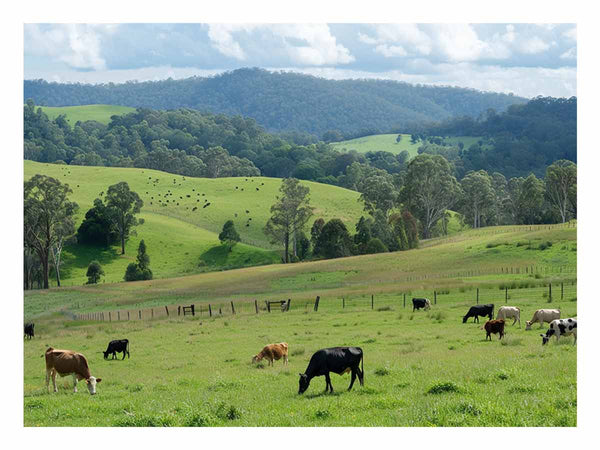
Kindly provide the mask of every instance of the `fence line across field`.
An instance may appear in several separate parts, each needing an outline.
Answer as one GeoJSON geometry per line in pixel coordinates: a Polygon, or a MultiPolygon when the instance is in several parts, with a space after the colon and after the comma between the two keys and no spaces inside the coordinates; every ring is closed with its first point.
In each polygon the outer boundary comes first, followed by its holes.
{"type": "Polygon", "coordinates": [[[143,308],[93,312],[78,314],[69,313],[75,320],[88,321],[115,322],[169,318],[185,318],[189,316],[196,318],[207,318],[240,315],[273,314],[297,310],[306,311],[310,308],[313,312],[324,311],[358,311],[396,309],[401,310],[412,309],[412,297],[428,298],[433,305],[452,304],[458,306],[493,303],[498,308],[504,305],[521,306],[534,300],[543,300],[551,308],[553,303],[577,301],[577,280],[573,279],[564,281],[532,286],[524,285],[528,281],[520,280],[500,283],[494,286],[463,286],[451,289],[445,288],[414,289],[397,292],[375,292],[371,294],[348,294],[337,297],[324,297],[318,296],[314,299],[283,299],[223,301],[168,305],[143,308]]]}

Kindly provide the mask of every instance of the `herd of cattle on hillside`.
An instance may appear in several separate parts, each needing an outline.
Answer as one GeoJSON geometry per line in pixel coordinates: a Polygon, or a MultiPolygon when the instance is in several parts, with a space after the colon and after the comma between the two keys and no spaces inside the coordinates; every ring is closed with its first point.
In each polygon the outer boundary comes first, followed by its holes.
{"type": "MultiPolygon", "coordinates": [[[[299,395],[306,391],[312,378],[325,375],[326,385],[325,391],[333,392],[330,376],[330,371],[339,375],[351,372],[351,382],[347,390],[351,390],[357,377],[361,385],[364,385],[363,350],[358,347],[333,347],[319,350],[313,354],[304,373],[299,374],[299,395]]],[[[49,382],[52,377],[54,392],[58,392],[56,384],[56,375],[64,377],[72,374],[75,393],[78,381],[84,380],[91,395],[96,394],[96,386],[102,379],[91,375],[87,360],[83,354],[69,350],[60,350],[49,347],[45,353],[46,369],[46,386],[49,393],[49,382]]],[[[479,323],[479,316],[490,318],[481,329],[486,331],[486,339],[491,340],[491,334],[498,334],[500,340],[504,335],[504,328],[507,319],[513,319],[513,326],[518,322],[520,328],[520,308],[511,306],[503,306],[499,308],[497,318],[493,320],[494,304],[472,305],[463,319],[464,324],[472,316],[474,322],[479,323]]],[[[577,340],[577,318],[560,319],[560,309],[539,309],[534,312],[532,319],[526,322],[526,330],[531,330],[532,324],[539,323],[541,329],[544,323],[549,323],[549,328],[545,334],[540,334],[544,346],[554,335],[558,341],[561,336],[574,336],[574,346],[577,340]]],[[[288,343],[267,344],[252,360],[253,364],[265,359],[273,366],[275,360],[283,359],[284,366],[288,361],[288,343]]],[[[110,341],[104,355],[105,360],[110,354],[114,360],[117,353],[123,353],[123,360],[130,357],[128,339],[110,341]]],[[[413,311],[421,309],[427,310],[431,309],[431,302],[425,298],[413,298],[413,311]]],[[[24,327],[26,337],[30,339],[34,337],[34,323],[26,323],[24,327]]]]}

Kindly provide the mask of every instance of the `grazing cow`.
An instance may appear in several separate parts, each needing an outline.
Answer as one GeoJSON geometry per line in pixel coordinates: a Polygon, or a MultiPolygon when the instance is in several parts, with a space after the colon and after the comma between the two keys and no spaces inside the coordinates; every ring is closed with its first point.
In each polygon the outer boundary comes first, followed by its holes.
{"type": "Polygon", "coordinates": [[[283,356],[283,364],[287,366],[288,360],[288,344],[284,342],[280,343],[266,345],[259,353],[252,358],[252,362],[255,363],[265,358],[268,360],[268,365],[274,365],[274,360],[280,360],[283,356]]]}
{"type": "Polygon", "coordinates": [[[556,335],[556,340],[558,341],[560,336],[568,336],[572,334],[574,337],[574,341],[573,345],[575,345],[577,341],[577,318],[569,318],[567,319],[557,319],[550,322],[549,328],[545,334],[539,334],[542,338],[542,345],[544,345],[548,342],[552,335],[556,335]]]}
{"type": "Polygon", "coordinates": [[[491,320],[487,321],[482,329],[485,329],[486,333],[486,341],[488,337],[491,342],[491,334],[495,334],[499,333],[499,341],[504,336],[504,332],[505,320],[503,319],[498,320],[491,320]]]}
{"type": "Polygon", "coordinates": [[[34,323],[26,323],[24,326],[24,335],[30,339],[34,337],[34,323]]]}
{"type": "Polygon", "coordinates": [[[494,305],[492,304],[487,304],[483,305],[476,305],[471,307],[467,313],[463,318],[463,323],[466,323],[467,319],[474,316],[474,322],[480,323],[479,322],[478,316],[488,316],[491,321],[493,319],[493,315],[494,305]]]}
{"type": "Polygon", "coordinates": [[[431,304],[428,298],[414,298],[412,299],[413,307],[413,312],[416,310],[423,308],[427,310],[431,308],[431,304]]]}
{"type": "Polygon", "coordinates": [[[496,319],[501,319],[505,320],[508,318],[514,318],[513,325],[518,321],[519,323],[519,327],[521,326],[520,321],[520,310],[518,307],[506,306],[501,306],[498,311],[496,319]]]}
{"type": "Polygon", "coordinates": [[[109,342],[107,350],[103,352],[104,356],[104,359],[107,359],[110,354],[112,354],[112,359],[116,359],[116,352],[123,352],[123,361],[125,358],[125,356],[130,357],[129,350],[129,343],[128,339],[123,339],[121,340],[113,340],[109,342]]]}
{"type": "Polygon", "coordinates": [[[325,376],[326,382],[326,386],[325,393],[328,389],[333,393],[333,387],[328,373],[333,372],[340,375],[350,372],[352,373],[351,382],[347,390],[351,390],[357,376],[361,385],[364,386],[363,350],[358,347],[336,347],[330,348],[322,349],[313,354],[305,372],[300,374],[299,385],[299,394],[305,392],[309,386],[311,379],[317,376],[325,376]],[[361,363],[361,368],[358,367],[361,363]]]}
{"type": "Polygon", "coordinates": [[[539,321],[540,325],[539,329],[542,328],[544,322],[551,323],[553,320],[560,319],[560,310],[556,309],[540,309],[535,311],[531,320],[526,322],[526,330],[531,330],[533,324],[539,321]]]}
{"type": "Polygon", "coordinates": [[[87,387],[91,395],[96,394],[96,386],[102,379],[91,375],[87,361],[84,355],[68,350],[60,350],[50,347],[45,351],[46,371],[46,385],[49,393],[49,381],[51,376],[55,393],[58,392],[56,384],[56,375],[63,377],[69,375],[73,375],[74,392],[77,393],[77,382],[80,380],[86,380],[87,387]]]}

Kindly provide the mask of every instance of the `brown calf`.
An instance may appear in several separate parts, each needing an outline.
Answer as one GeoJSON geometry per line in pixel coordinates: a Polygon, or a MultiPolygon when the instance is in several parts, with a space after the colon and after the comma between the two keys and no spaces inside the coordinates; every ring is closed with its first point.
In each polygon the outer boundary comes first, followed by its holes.
{"type": "Polygon", "coordinates": [[[46,369],[46,385],[49,393],[49,383],[50,377],[52,377],[54,392],[57,392],[56,379],[57,374],[63,377],[69,375],[73,375],[74,392],[77,392],[77,382],[80,380],[85,380],[89,391],[91,395],[96,394],[96,384],[101,382],[101,378],[96,378],[91,375],[87,361],[84,355],[68,350],[60,350],[49,347],[45,353],[46,369]]]}
{"type": "Polygon", "coordinates": [[[252,358],[253,363],[257,362],[264,358],[265,358],[269,361],[269,365],[274,365],[273,361],[281,359],[283,357],[284,361],[284,365],[286,365],[288,361],[288,344],[284,342],[280,343],[266,345],[259,353],[252,358]]]}
{"type": "Polygon", "coordinates": [[[505,320],[503,319],[498,320],[491,320],[487,321],[482,329],[485,329],[486,333],[486,340],[489,338],[491,341],[491,334],[499,333],[499,340],[504,336],[504,332],[505,320]]]}

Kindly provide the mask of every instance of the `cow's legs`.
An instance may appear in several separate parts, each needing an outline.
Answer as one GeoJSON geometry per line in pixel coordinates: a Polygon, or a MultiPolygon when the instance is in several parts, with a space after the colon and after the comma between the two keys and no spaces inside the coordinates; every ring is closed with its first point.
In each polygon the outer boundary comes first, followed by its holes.
{"type": "Polygon", "coordinates": [[[286,355],[284,355],[284,365],[287,365],[288,363],[288,356],[286,355]]]}
{"type": "Polygon", "coordinates": [[[126,351],[124,349],[123,353],[123,357],[122,360],[124,360],[126,355],[126,351]]]}
{"type": "Polygon", "coordinates": [[[74,393],[77,393],[77,384],[78,382],[77,377],[77,376],[74,372],[73,377],[74,393]]]}
{"type": "Polygon", "coordinates": [[[56,383],[56,378],[57,374],[56,370],[53,369],[51,374],[53,385],[54,392],[58,392],[57,386],[56,383]]]}
{"type": "Polygon", "coordinates": [[[357,376],[357,368],[354,368],[352,369],[351,382],[349,386],[348,390],[349,392],[352,388],[354,383],[357,376]]]}
{"type": "Polygon", "coordinates": [[[48,393],[50,392],[49,389],[49,385],[50,379],[51,369],[47,369],[46,372],[46,385],[48,393]]]}
{"type": "Polygon", "coordinates": [[[326,379],[326,391],[325,389],[326,393],[328,388],[329,388],[330,392],[333,392],[333,385],[332,387],[330,376],[328,371],[325,375],[326,379]]]}

